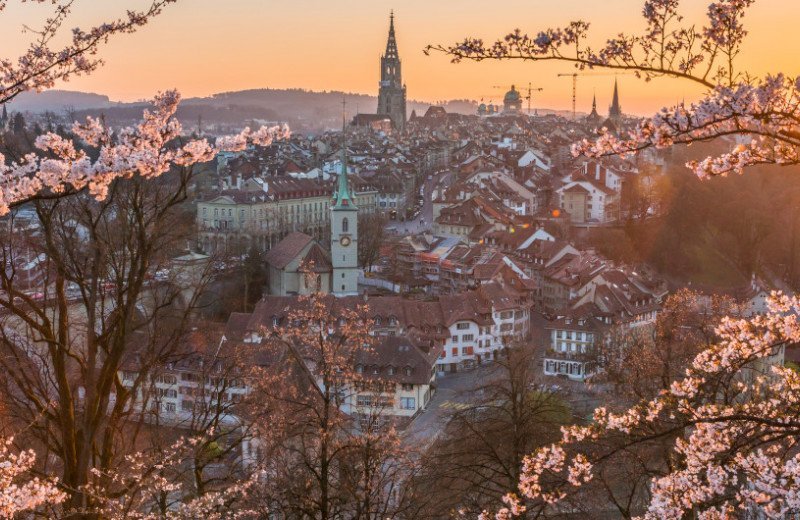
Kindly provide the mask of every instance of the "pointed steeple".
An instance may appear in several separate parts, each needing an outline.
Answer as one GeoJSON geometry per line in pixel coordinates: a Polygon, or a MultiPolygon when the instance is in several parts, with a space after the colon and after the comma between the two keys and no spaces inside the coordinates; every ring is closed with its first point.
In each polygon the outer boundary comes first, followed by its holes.
{"type": "Polygon", "coordinates": [[[335,209],[340,208],[357,209],[351,196],[349,189],[347,177],[347,134],[346,129],[345,100],[343,99],[342,103],[343,107],[342,120],[342,136],[341,161],[341,170],[337,180],[337,188],[333,195],[332,208],[335,209]]]}
{"type": "Polygon", "coordinates": [[[395,34],[393,9],[390,13],[390,25],[386,49],[384,57],[389,58],[395,59],[399,57],[396,40],[395,34]]]}
{"type": "Polygon", "coordinates": [[[597,93],[593,94],[592,109],[590,114],[586,118],[586,122],[591,125],[598,125],[602,121],[602,117],[598,114],[597,109],[596,94],[597,93]]]}
{"type": "Polygon", "coordinates": [[[618,85],[617,80],[615,77],[614,91],[613,93],[612,104],[609,110],[609,118],[618,119],[622,117],[622,112],[619,101],[618,85]]]}

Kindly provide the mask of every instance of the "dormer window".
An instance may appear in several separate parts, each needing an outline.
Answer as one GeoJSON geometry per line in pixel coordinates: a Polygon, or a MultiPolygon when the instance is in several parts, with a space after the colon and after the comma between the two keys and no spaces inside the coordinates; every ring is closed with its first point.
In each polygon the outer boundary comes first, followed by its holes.
{"type": "Polygon", "coordinates": [[[411,376],[412,374],[412,369],[410,367],[406,367],[404,371],[406,376],[411,376]]]}
{"type": "Polygon", "coordinates": [[[373,368],[372,373],[376,375],[379,374],[380,370],[378,366],[376,365],[377,366],[373,366],[373,368]]]}
{"type": "Polygon", "coordinates": [[[277,327],[279,324],[279,319],[277,316],[273,316],[272,319],[272,325],[273,327],[277,327]]]}
{"type": "Polygon", "coordinates": [[[356,373],[361,374],[363,373],[363,366],[360,364],[359,363],[356,367],[356,373]]]}
{"type": "Polygon", "coordinates": [[[388,375],[394,375],[395,373],[396,372],[394,367],[390,366],[388,369],[388,375]]]}

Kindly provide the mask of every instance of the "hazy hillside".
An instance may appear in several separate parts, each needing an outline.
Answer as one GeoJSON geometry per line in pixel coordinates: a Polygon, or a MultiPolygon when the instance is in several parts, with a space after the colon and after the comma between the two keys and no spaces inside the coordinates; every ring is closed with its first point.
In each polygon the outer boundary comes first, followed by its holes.
{"type": "MultiPolygon", "coordinates": [[[[346,108],[349,118],[358,113],[375,113],[377,106],[377,96],[336,91],[314,92],[301,89],[254,89],[221,93],[208,97],[186,98],[178,109],[178,117],[187,127],[194,128],[201,124],[205,131],[227,131],[240,128],[244,124],[278,121],[288,122],[296,132],[313,132],[339,128],[341,124],[342,100],[347,102],[346,108]]],[[[9,104],[9,110],[36,113],[47,111],[62,115],[69,111],[76,118],[102,114],[110,124],[129,124],[139,120],[145,104],[141,102],[125,103],[113,102],[105,95],[58,90],[52,90],[37,94],[23,94],[9,104]]],[[[477,109],[477,101],[461,99],[443,102],[446,110],[453,113],[474,114],[477,109]]],[[[431,104],[411,100],[407,105],[409,117],[413,111],[422,116],[431,104]]],[[[540,114],[552,111],[540,110],[540,114]]]]}
{"type": "Polygon", "coordinates": [[[39,93],[33,92],[23,92],[8,103],[8,110],[12,111],[40,113],[48,111],[62,114],[65,110],[82,110],[92,108],[106,108],[114,105],[107,96],[99,94],[60,90],[50,90],[39,93]]]}

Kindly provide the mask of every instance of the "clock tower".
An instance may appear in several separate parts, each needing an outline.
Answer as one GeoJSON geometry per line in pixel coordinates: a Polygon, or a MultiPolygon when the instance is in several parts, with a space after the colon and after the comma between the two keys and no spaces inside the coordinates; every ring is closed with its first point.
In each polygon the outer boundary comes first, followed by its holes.
{"type": "Polygon", "coordinates": [[[341,162],[341,171],[337,180],[337,187],[331,203],[331,263],[333,269],[331,283],[331,293],[337,296],[358,295],[358,278],[360,270],[358,264],[358,210],[348,184],[346,148],[343,146],[341,162]]]}

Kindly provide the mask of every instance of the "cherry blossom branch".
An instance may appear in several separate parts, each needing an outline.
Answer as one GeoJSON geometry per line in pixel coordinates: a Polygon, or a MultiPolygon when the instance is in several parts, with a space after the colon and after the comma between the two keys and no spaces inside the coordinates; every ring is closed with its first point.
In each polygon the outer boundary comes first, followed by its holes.
{"type": "Polygon", "coordinates": [[[0,518],[12,518],[21,513],[29,512],[45,505],[55,505],[65,501],[66,495],[58,489],[56,480],[41,480],[37,478],[29,479],[22,483],[18,481],[32,469],[36,459],[35,453],[30,450],[15,454],[9,452],[9,447],[13,443],[13,439],[0,440],[0,518]]]}
{"type": "Polygon", "coordinates": [[[601,68],[633,71],[647,80],[664,76],[685,79],[712,88],[725,79],[731,87],[739,77],[733,66],[746,33],[742,25],[742,18],[754,0],[722,0],[711,3],[708,9],[706,25],[698,30],[694,26],[680,27],[683,17],[679,12],[679,0],[645,0],[642,13],[647,29],[640,35],[621,34],[607,40],[602,48],[595,52],[587,44],[590,24],[582,20],[574,21],[562,28],[549,28],[541,31],[532,37],[517,28],[492,44],[486,44],[482,39],[469,37],[453,45],[429,45],[424,52],[436,51],[449,55],[454,62],[465,60],[482,61],[488,59],[500,60],[519,59],[534,61],[563,61],[571,63],[579,70],[601,68]],[[708,76],[715,67],[719,69],[711,81],[708,76]]]}
{"type": "MultiPolygon", "coordinates": [[[[25,29],[38,35],[23,54],[14,60],[6,58],[0,60],[0,103],[5,103],[23,92],[32,90],[39,91],[53,87],[57,81],[67,81],[74,76],[90,73],[102,64],[102,60],[96,57],[99,47],[108,41],[112,35],[130,33],[136,31],[162,12],[163,8],[178,0],[153,0],[147,8],[142,10],[128,10],[124,17],[86,29],[74,28],[69,43],[59,48],[51,48],[52,40],[60,34],[64,24],[70,16],[74,0],[61,1],[55,0],[27,0],[32,3],[40,3],[51,2],[54,6],[54,13],[46,19],[41,30],[25,29]]],[[[0,12],[6,7],[7,2],[1,2],[0,12]]]]}
{"type": "Polygon", "coordinates": [[[798,91],[799,80],[776,74],[757,81],[734,67],[747,33],[741,21],[755,0],[717,0],[708,5],[704,27],[683,26],[677,0],[645,0],[642,12],[647,29],[640,35],[621,34],[609,39],[597,52],[587,45],[590,24],[577,20],[562,28],[546,29],[531,37],[518,29],[489,45],[479,38],[467,38],[453,45],[430,45],[424,50],[445,53],[455,62],[493,60],[560,61],[572,64],[579,70],[598,68],[631,71],[647,81],[661,77],[679,78],[701,85],[709,91],[705,98],[687,107],[683,105],[663,109],[657,114],[640,122],[632,130],[616,136],[603,127],[594,140],[585,140],[573,147],[573,154],[594,157],[631,154],[650,147],[661,148],[730,136],[748,137],[749,142],[735,144],[729,152],[686,164],[701,178],[742,172],[745,167],[760,164],[792,165],[800,163],[800,97],[798,91]]]}
{"type": "MultiPolygon", "coordinates": [[[[286,126],[263,127],[254,131],[246,128],[239,134],[217,138],[213,144],[206,139],[193,139],[183,144],[175,144],[182,134],[182,127],[174,117],[180,98],[178,91],[167,91],[156,96],[152,109],[144,111],[143,121],[134,127],[124,128],[116,132],[104,127],[99,119],[88,117],[84,123],[75,123],[71,130],[88,146],[98,150],[97,159],[92,160],[85,150],[75,148],[72,141],[53,133],[43,134],[36,139],[35,146],[48,156],[28,154],[19,162],[0,165],[0,215],[7,213],[10,209],[39,196],[51,197],[85,190],[98,199],[104,199],[113,180],[139,175],[146,178],[156,177],[166,172],[173,166],[185,167],[212,160],[218,152],[243,150],[248,144],[264,146],[290,135],[286,126]]],[[[6,160],[0,153],[0,164],[6,160]]]]}
{"type": "MultiPolygon", "coordinates": [[[[520,494],[542,508],[562,501],[592,480],[597,467],[616,454],[661,438],[672,444],[673,459],[671,467],[651,481],[651,501],[643,519],[679,519],[693,511],[700,518],[723,518],[735,511],[757,510],[769,518],[779,518],[800,506],[800,456],[796,451],[798,430],[800,426],[800,375],[793,370],[773,365],[771,359],[782,344],[800,341],[800,325],[797,318],[800,300],[773,293],[769,303],[769,313],[746,320],[725,318],[716,331],[720,342],[698,355],[686,371],[686,375],[656,397],[617,415],[599,407],[590,426],[564,427],[562,440],[525,458],[519,488],[520,494]],[[597,453],[600,445],[612,448],[597,453]]],[[[517,495],[509,495],[497,519],[524,512],[525,508],[517,495]]]]}

